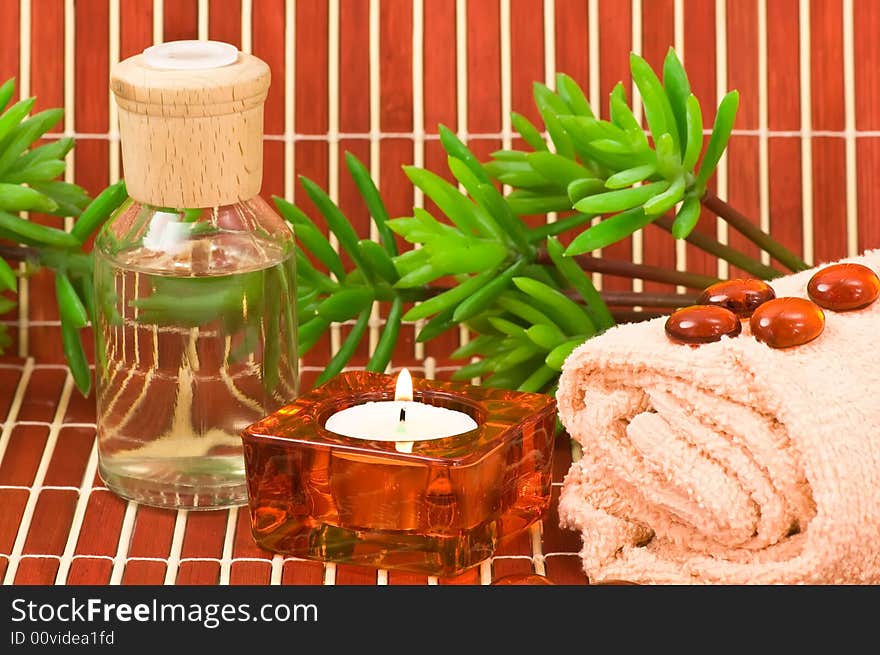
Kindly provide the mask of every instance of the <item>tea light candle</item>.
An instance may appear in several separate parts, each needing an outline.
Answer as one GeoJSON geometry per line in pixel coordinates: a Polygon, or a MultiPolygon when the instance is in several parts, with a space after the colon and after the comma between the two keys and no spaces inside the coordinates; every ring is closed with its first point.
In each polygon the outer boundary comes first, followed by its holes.
{"type": "Polygon", "coordinates": [[[412,379],[408,369],[403,369],[397,378],[394,401],[369,402],[344,409],[331,415],[324,425],[328,431],[341,435],[360,439],[378,441],[393,441],[398,452],[411,453],[414,442],[446,438],[474,430],[478,427],[473,418],[463,412],[414,401],[412,379]]]}

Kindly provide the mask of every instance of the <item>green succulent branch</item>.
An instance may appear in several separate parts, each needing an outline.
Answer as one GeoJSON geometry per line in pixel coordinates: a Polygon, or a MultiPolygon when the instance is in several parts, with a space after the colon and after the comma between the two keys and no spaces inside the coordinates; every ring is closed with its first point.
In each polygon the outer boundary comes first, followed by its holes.
{"type": "MultiPolygon", "coordinates": [[[[110,187],[92,202],[81,187],[58,179],[65,171],[64,159],[74,145],[73,138],[63,137],[38,146],[37,141],[63,118],[62,109],[51,109],[29,116],[36,99],[27,98],[9,106],[15,90],[14,80],[10,79],[0,87],[0,176],[0,282],[0,291],[17,292],[17,274],[10,263],[25,262],[28,273],[46,266],[54,271],[64,351],[79,389],[87,394],[91,385],[91,377],[80,331],[96,316],[92,288],[92,260],[83,250],[83,244],[126,196],[122,182],[110,187]],[[21,212],[37,212],[65,217],[78,217],[71,232],[26,220],[21,212]]],[[[0,296],[0,314],[10,311],[16,304],[8,295],[0,296]]],[[[0,351],[10,343],[5,327],[0,324],[0,351]]]]}
{"type": "MultiPolygon", "coordinates": [[[[406,176],[437,206],[438,214],[416,207],[409,216],[391,218],[366,167],[349,152],[345,163],[378,232],[379,243],[361,237],[330,196],[309,178],[300,177],[301,186],[346,256],[348,265],[332,245],[324,228],[301,208],[277,196],[274,204],[297,234],[296,289],[300,357],[308,353],[333,323],[348,322],[353,326],[317,381],[324,382],[347,366],[366,334],[375,302],[388,307],[383,329],[365,368],[381,372],[388,367],[403,322],[425,321],[416,338],[423,342],[464,324],[473,337],[450,356],[463,362],[455,379],[480,378],[484,384],[552,394],[565,358],[577,345],[622,321],[639,320],[694,301],[696,291],[718,280],[712,276],[591,256],[589,252],[613,244],[652,223],[759,278],[773,278],[783,273],[694,229],[706,207],[790,270],[803,270],[807,264],[710,191],[707,185],[729,141],[738,103],[737,91],[728,92],[720,104],[710,136],[705,138],[700,104],[674,51],[669,50],[660,79],[643,59],[632,54],[630,68],[645,111],[647,132],[633,114],[621,83],[609,95],[609,120],[598,119],[580,87],[564,73],[556,76],[556,90],[535,83],[534,98],[543,122],[543,130],[514,112],[511,123],[531,150],[500,150],[483,164],[452,131],[441,125],[438,130],[453,183],[422,167],[405,167],[406,176]],[[684,286],[689,293],[599,292],[592,283],[591,272],[684,286]],[[560,211],[561,216],[554,222],[531,228],[522,217],[560,211]],[[504,195],[501,184],[513,189],[504,195]]],[[[67,355],[79,387],[86,388],[87,370],[76,331],[95,315],[86,280],[91,273],[91,260],[80,247],[125,196],[120,184],[109,189],[84,210],[71,234],[35,225],[0,211],[0,234],[22,245],[0,247],[2,258],[25,260],[55,269],[67,355]]],[[[0,141],[0,203],[19,197],[19,208],[79,212],[86,198],[63,205],[62,183],[35,178],[63,171],[57,164],[70,145],[58,145],[42,159],[32,154],[47,146],[24,152],[38,135],[23,127],[30,140],[13,156],[7,154],[5,139],[0,141]]],[[[0,285],[14,283],[14,275],[5,263],[0,266],[0,285]]],[[[22,107],[8,119],[0,116],[0,137],[6,124],[23,120],[22,107]]],[[[213,295],[205,294],[199,302],[209,312],[213,295]]],[[[283,279],[276,292],[292,293],[291,285],[283,279]]],[[[161,288],[150,298],[161,305],[161,288]]],[[[272,298],[262,299],[269,312],[272,298]]]]}
{"type": "Polygon", "coordinates": [[[533,94],[546,128],[549,144],[537,128],[521,117],[513,124],[534,152],[504,150],[495,153],[486,168],[495,180],[515,188],[508,197],[518,215],[575,209],[574,221],[603,217],[599,223],[578,233],[566,250],[566,255],[580,255],[615,243],[653,222],[670,231],[676,239],[686,239],[750,273],[767,279],[783,273],[709,239],[690,238],[701,216],[700,205],[717,215],[791,271],[805,270],[809,265],[712,192],[707,187],[731,136],[739,99],[738,91],[728,92],[721,101],[708,143],[704,143],[701,104],[691,91],[688,78],[674,50],[670,48],[663,65],[662,82],[644,59],[632,53],[630,60],[632,76],[642,98],[650,139],[628,106],[623,85],[619,83],[610,94],[609,121],[598,119],[571,78],[559,73],[555,92],[536,82],[533,94]],[[557,152],[548,152],[551,142],[557,152]],[[673,220],[665,214],[675,211],[673,220]]]}
{"type": "MultiPolygon", "coordinates": [[[[775,278],[783,273],[695,230],[704,206],[792,271],[809,265],[708,190],[708,184],[730,139],[739,98],[734,90],[721,100],[710,136],[705,140],[701,108],[678,57],[672,49],[665,59],[661,80],[640,56],[631,55],[631,73],[641,96],[648,127],[647,133],[633,114],[621,83],[610,93],[609,121],[598,119],[577,83],[564,74],[557,75],[555,91],[536,83],[533,94],[547,135],[521,115],[512,115],[512,124],[532,151],[501,150],[483,165],[452,131],[440,125],[440,138],[455,185],[430,170],[405,166],[406,176],[434,202],[442,216],[415,207],[412,216],[388,219],[373,186],[371,213],[413,248],[399,255],[388,251],[389,261],[362,267],[354,255],[355,270],[344,272],[328,243],[310,244],[321,231],[293,206],[277,200],[280,211],[300,228],[300,240],[343,284],[332,290],[330,277],[323,282],[327,298],[315,306],[301,350],[306,351],[333,320],[357,320],[348,340],[360,339],[361,322],[372,300],[394,300],[393,330],[399,329],[402,304],[419,301],[401,316],[404,321],[428,320],[416,338],[423,342],[464,323],[476,337],[451,356],[471,361],[454,374],[457,379],[483,378],[487,385],[551,392],[564,359],[576,345],[615,324],[615,318],[634,319],[631,310],[610,311],[608,305],[674,308],[695,302],[696,294],[601,293],[594,288],[588,271],[673,284],[699,290],[718,280],[712,276],[591,257],[588,252],[613,244],[652,223],[759,278],[775,278]],[[563,211],[559,221],[529,229],[521,217],[563,211]],[[566,248],[556,236],[574,235],[566,248]],[[513,187],[506,196],[499,191],[498,183],[513,187]],[[342,305],[346,312],[327,314],[342,305]],[[437,284],[451,278],[455,284],[437,284]]],[[[303,185],[333,231],[340,223],[338,209],[308,180],[303,185]]],[[[335,374],[346,362],[338,361],[354,350],[347,341],[322,378],[335,374]]],[[[388,361],[373,358],[370,364],[375,371],[388,361]]],[[[341,245],[352,255],[343,234],[336,232],[341,245]]],[[[347,155],[350,171],[357,160],[347,155]]],[[[311,267],[308,276],[322,275],[311,267]]]]}

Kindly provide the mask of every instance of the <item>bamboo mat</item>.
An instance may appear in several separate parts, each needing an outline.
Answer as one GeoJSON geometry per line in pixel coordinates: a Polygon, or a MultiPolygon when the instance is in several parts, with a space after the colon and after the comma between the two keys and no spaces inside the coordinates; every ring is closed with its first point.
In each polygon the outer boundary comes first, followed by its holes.
{"type": "Polygon", "coordinates": [[[0,434],[0,579],[5,584],[233,584],[283,585],[356,584],[487,584],[504,575],[530,573],[544,574],[559,584],[582,584],[586,582],[577,554],[581,540],[575,533],[559,530],[555,507],[562,477],[571,463],[567,436],[558,440],[554,465],[553,505],[542,523],[508,543],[492,559],[456,578],[442,579],[348,565],[323,564],[275,555],[257,547],[251,538],[247,507],[197,512],[155,509],[123,500],[105,488],[97,472],[94,399],[80,396],[64,366],[38,364],[32,359],[5,359],[0,362],[0,389],[13,391],[0,394],[0,414],[5,417],[0,434]]]}

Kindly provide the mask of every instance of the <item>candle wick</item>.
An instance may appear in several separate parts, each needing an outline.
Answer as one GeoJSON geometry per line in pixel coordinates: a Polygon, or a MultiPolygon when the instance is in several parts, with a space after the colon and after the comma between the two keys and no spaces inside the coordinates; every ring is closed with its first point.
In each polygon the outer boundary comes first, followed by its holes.
{"type": "Polygon", "coordinates": [[[405,422],[406,418],[406,412],[405,408],[401,408],[400,411],[399,418],[399,422],[405,422]]]}

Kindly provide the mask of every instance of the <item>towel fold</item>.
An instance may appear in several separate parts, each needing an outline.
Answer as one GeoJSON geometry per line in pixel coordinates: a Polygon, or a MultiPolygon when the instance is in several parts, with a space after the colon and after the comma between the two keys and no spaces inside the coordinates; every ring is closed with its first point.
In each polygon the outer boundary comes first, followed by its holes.
{"type": "MultiPolygon", "coordinates": [[[[777,351],[753,339],[745,322],[742,335],[694,348],[667,340],[663,318],[617,327],[577,348],[565,363],[557,396],[562,422],[584,453],[567,474],[559,506],[562,525],[582,531],[584,568],[591,581],[614,579],[661,583],[880,583],[880,301],[860,311],[841,313],[826,311],[826,329],[814,342],[777,351]]],[[[807,296],[806,285],[816,268],[771,282],[778,296],[807,296]]],[[[850,260],[880,271],[880,249],[850,260]]]]}

